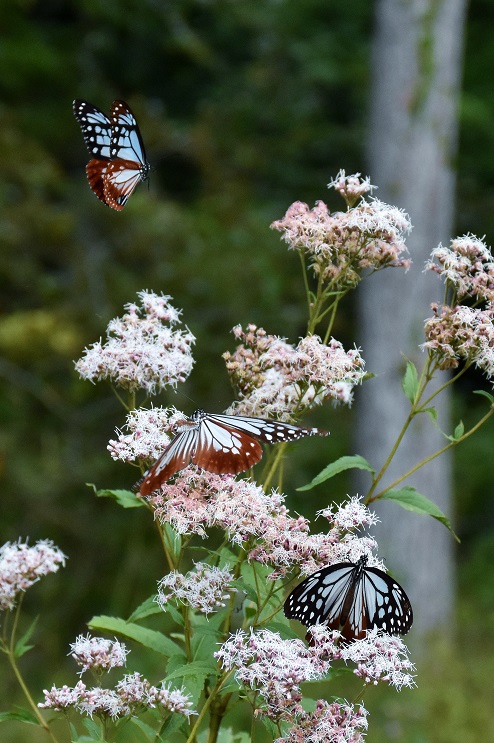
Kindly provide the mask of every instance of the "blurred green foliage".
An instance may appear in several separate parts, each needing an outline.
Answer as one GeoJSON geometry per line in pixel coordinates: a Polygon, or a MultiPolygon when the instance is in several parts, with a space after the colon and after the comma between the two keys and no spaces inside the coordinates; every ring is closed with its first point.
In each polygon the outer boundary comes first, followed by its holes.
{"type": "MultiPolygon", "coordinates": [[[[155,587],[164,570],[148,516],[139,509],[125,512],[93,495],[86,482],[103,487],[128,487],[136,477],[133,468],[111,462],[105,446],[124,416],[109,387],[80,382],[71,361],[103,334],[107,324],[143,287],[171,295],[197,339],[195,369],[184,389],[161,400],[190,412],[197,407],[223,411],[232,398],[220,353],[234,347],[231,326],[252,321],[293,340],[304,333],[304,307],[298,262],[268,227],[295,200],[327,199],[333,209],[343,208],[337,197],[326,192],[325,184],[340,169],[366,172],[363,158],[373,5],[365,0],[328,4],[326,0],[266,0],[252,3],[224,0],[3,0],[0,9],[0,240],[0,409],[1,543],[21,537],[52,538],[70,557],[66,570],[41,582],[26,598],[27,614],[45,616],[37,638],[42,645],[23,659],[23,668],[40,695],[42,683],[71,683],[74,669],[65,656],[69,643],[94,613],[129,614],[155,587]],[[112,100],[124,97],[136,113],[153,169],[149,190],[141,185],[121,214],[106,208],[90,193],[84,171],[88,156],[70,106],[74,97],[86,98],[108,112],[112,100]]],[[[494,235],[494,100],[490,75],[493,50],[488,37],[494,6],[491,0],[472,0],[468,24],[458,172],[457,231],[494,235]]],[[[369,740],[443,741],[486,739],[485,705],[477,715],[478,738],[464,732],[473,708],[460,700],[480,685],[480,672],[462,643],[439,658],[448,680],[425,668],[420,692],[383,695],[382,728],[372,717],[369,740]],[[407,718],[401,728],[398,704],[407,718]]],[[[491,430],[458,451],[458,531],[465,541],[460,549],[469,591],[458,615],[459,624],[477,628],[478,616],[467,608],[475,602],[492,613],[492,591],[486,590],[484,568],[492,557],[491,430]]],[[[328,440],[294,450],[289,472],[292,488],[309,480],[329,459],[349,452],[351,418],[347,410],[330,410],[313,418],[336,433],[328,440]]],[[[348,346],[354,343],[353,309],[350,303],[334,334],[348,346]]],[[[2,707],[20,699],[13,679],[0,672],[2,707]]],[[[322,505],[303,495],[292,503],[310,517],[322,505]]],[[[24,727],[1,728],[10,743],[26,741],[24,727]]],[[[459,416],[469,417],[472,397],[467,401],[457,400],[459,416]]],[[[468,649],[486,668],[485,647],[468,649]]],[[[345,488],[328,494],[329,501],[344,496],[345,488]]]]}

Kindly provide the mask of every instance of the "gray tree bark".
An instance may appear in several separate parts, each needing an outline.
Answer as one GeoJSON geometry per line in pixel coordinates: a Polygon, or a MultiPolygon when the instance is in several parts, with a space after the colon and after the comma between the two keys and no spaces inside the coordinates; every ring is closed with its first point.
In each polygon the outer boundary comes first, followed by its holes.
{"type": "MultiPolygon", "coordinates": [[[[443,287],[437,276],[423,273],[424,262],[439,242],[448,243],[452,233],[455,178],[452,166],[457,140],[457,110],[461,73],[463,30],[466,0],[378,0],[373,52],[370,122],[368,146],[369,173],[381,200],[404,208],[415,227],[407,241],[413,265],[408,274],[400,269],[388,269],[363,282],[359,298],[359,324],[363,351],[368,370],[377,375],[357,394],[357,451],[380,469],[388,454],[410,409],[401,387],[407,357],[421,367],[425,357],[418,347],[423,341],[424,318],[431,316],[430,303],[442,299],[443,287]]],[[[390,501],[375,506],[382,523],[373,530],[379,542],[380,553],[392,574],[402,582],[414,605],[416,636],[450,623],[454,594],[454,540],[444,526],[431,518],[410,513],[390,501]]],[[[388,484],[446,443],[427,415],[421,415],[401,444],[384,484],[388,484]]],[[[452,515],[450,458],[441,456],[405,481],[432,500],[448,515],[452,515]]],[[[439,409],[440,427],[450,433],[448,402],[443,394],[439,409]]],[[[359,480],[359,491],[365,492],[364,480],[359,480]]]]}

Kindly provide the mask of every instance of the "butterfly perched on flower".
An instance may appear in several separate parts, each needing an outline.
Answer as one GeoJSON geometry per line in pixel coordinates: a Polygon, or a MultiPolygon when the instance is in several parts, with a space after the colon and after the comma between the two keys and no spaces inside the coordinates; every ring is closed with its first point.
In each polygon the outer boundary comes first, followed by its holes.
{"type": "Polygon", "coordinates": [[[176,435],[163,452],[160,457],[135,486],[141,496],[145,496],[157,489],[179,471],[191,463],[216,474],[236,474],[246,470],[255,465],[262,458],[262,448],[259,442],[270,443],[277,443],[293,441],[306,436],[329,434],[316,428],[304,428],[291,424],[250,417],[208,414],[199,408],[189,418],[177,423],[175,427],[176,435]]]}
{"type": "Polygon", "coordinates": [[[98,108],[87,101],[76,99],[73,103],[74,114],[80,125],[87,148],[92,158],[86,167],[87,177],[91,188],[98,198],[108,206],[118,211],[123,208],[137,185],[148,177],[150,166],[147,161],[143,141],[133,113],[124,101],[118,100],[113,102],[109,118],[98,108]]]}
{"type": "Polygon", "coordinates": [[[284,604],[284,612],[287,618],[296,619],[309,628],[318,623],[323,623],[333,630],[339,630],[344,638],[348,641],[364,638],[367,630],[377,628],[394,635],[404,635],[410,630],[413,620],[413,614],[410,602],[403,588],[386,573],[376,567],[367,567],[367,557],[363,556],[355,563],[348,562],[334,564],[320,569],[300,583],[289,595],[284,604]]]}

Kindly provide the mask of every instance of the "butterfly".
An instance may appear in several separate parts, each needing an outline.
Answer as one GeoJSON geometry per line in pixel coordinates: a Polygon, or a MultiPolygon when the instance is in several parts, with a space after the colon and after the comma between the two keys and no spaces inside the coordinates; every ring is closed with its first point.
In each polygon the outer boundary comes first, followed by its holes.
{"type": "Polygon", "coordinates": [[[291,424],[250,417],[208,414],[199,408],[189,418],[179,422],[176,427],[176,435],[155,463],[135,486],[141,496],[149,495],[179,471],[191,463],[216,474],[236,474],[246,470],[255,465],[262,458],[262,448],[259,442],[274,443],[293,441],[306,436],[330,434],[315,428],[304,428],[291,424]]]}
{"type": "Polygon", "coordinates": [[[323,567],[300,583],[289,595],[284,604],[284,613],[287,618],[296,619],[308,627],[321,623],[326,624],[330,629],[339,630],[347,642],[365,637],[366,631],[375,628],[381,629],[392,635],[406,634],[412,626],[413,614],[410,602],[403,588],[386,573],[376,567],[367,567],[367,556],[362,556],[356,563],[346,562],[323,567]]]}
{"type": "Polygon", "coordinates": [[[73,102],[74,114],[80,125],[87,148],[92,158],[85,168],[90,186],[99,199],[108,206],[118,211],[123,208],[137,185],[148,177],[150,166],[147,161],[144,146],[136,120],[128,105],[119,99],[113,102],[109,119],[99,108],[86,101],[77,99],[73,102]]]}

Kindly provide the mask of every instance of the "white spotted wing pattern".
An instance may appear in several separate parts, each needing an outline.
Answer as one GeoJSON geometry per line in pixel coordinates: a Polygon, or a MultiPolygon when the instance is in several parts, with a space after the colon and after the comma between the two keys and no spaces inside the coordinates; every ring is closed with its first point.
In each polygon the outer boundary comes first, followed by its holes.
{"type": "Polygon", "coordinates": [[[216,474],[236,474],[254,466],[262,458],[262,448],[259,442],[268,443],[277,443],[293,441],[306,436],[329,434],[316,428],[304,428],[291,424],[250,417],[208,414],[201,410],[197,410],[189,418],[177,424],[175,436],[159,458],[136,486],[141,496],[149,495],[175,474],[191,463],[216,474]]]}
{"type": "Polygon", "coordinates": [[[367,630],[377,628],[394,635],[404,635],[410,630],[413,620],[413,613],[410,601],[402,587],[388,575],[378,568],[367,566],[367,557],[363,556],[355,563],[338,563],[320,569],[300,583],[289,595],[284,604],[284,611],[287,618],[296,619],[309,628],[318,623],[325,623],[330,629],[339,630],[347,642],[365,637],[367,630]]]}

